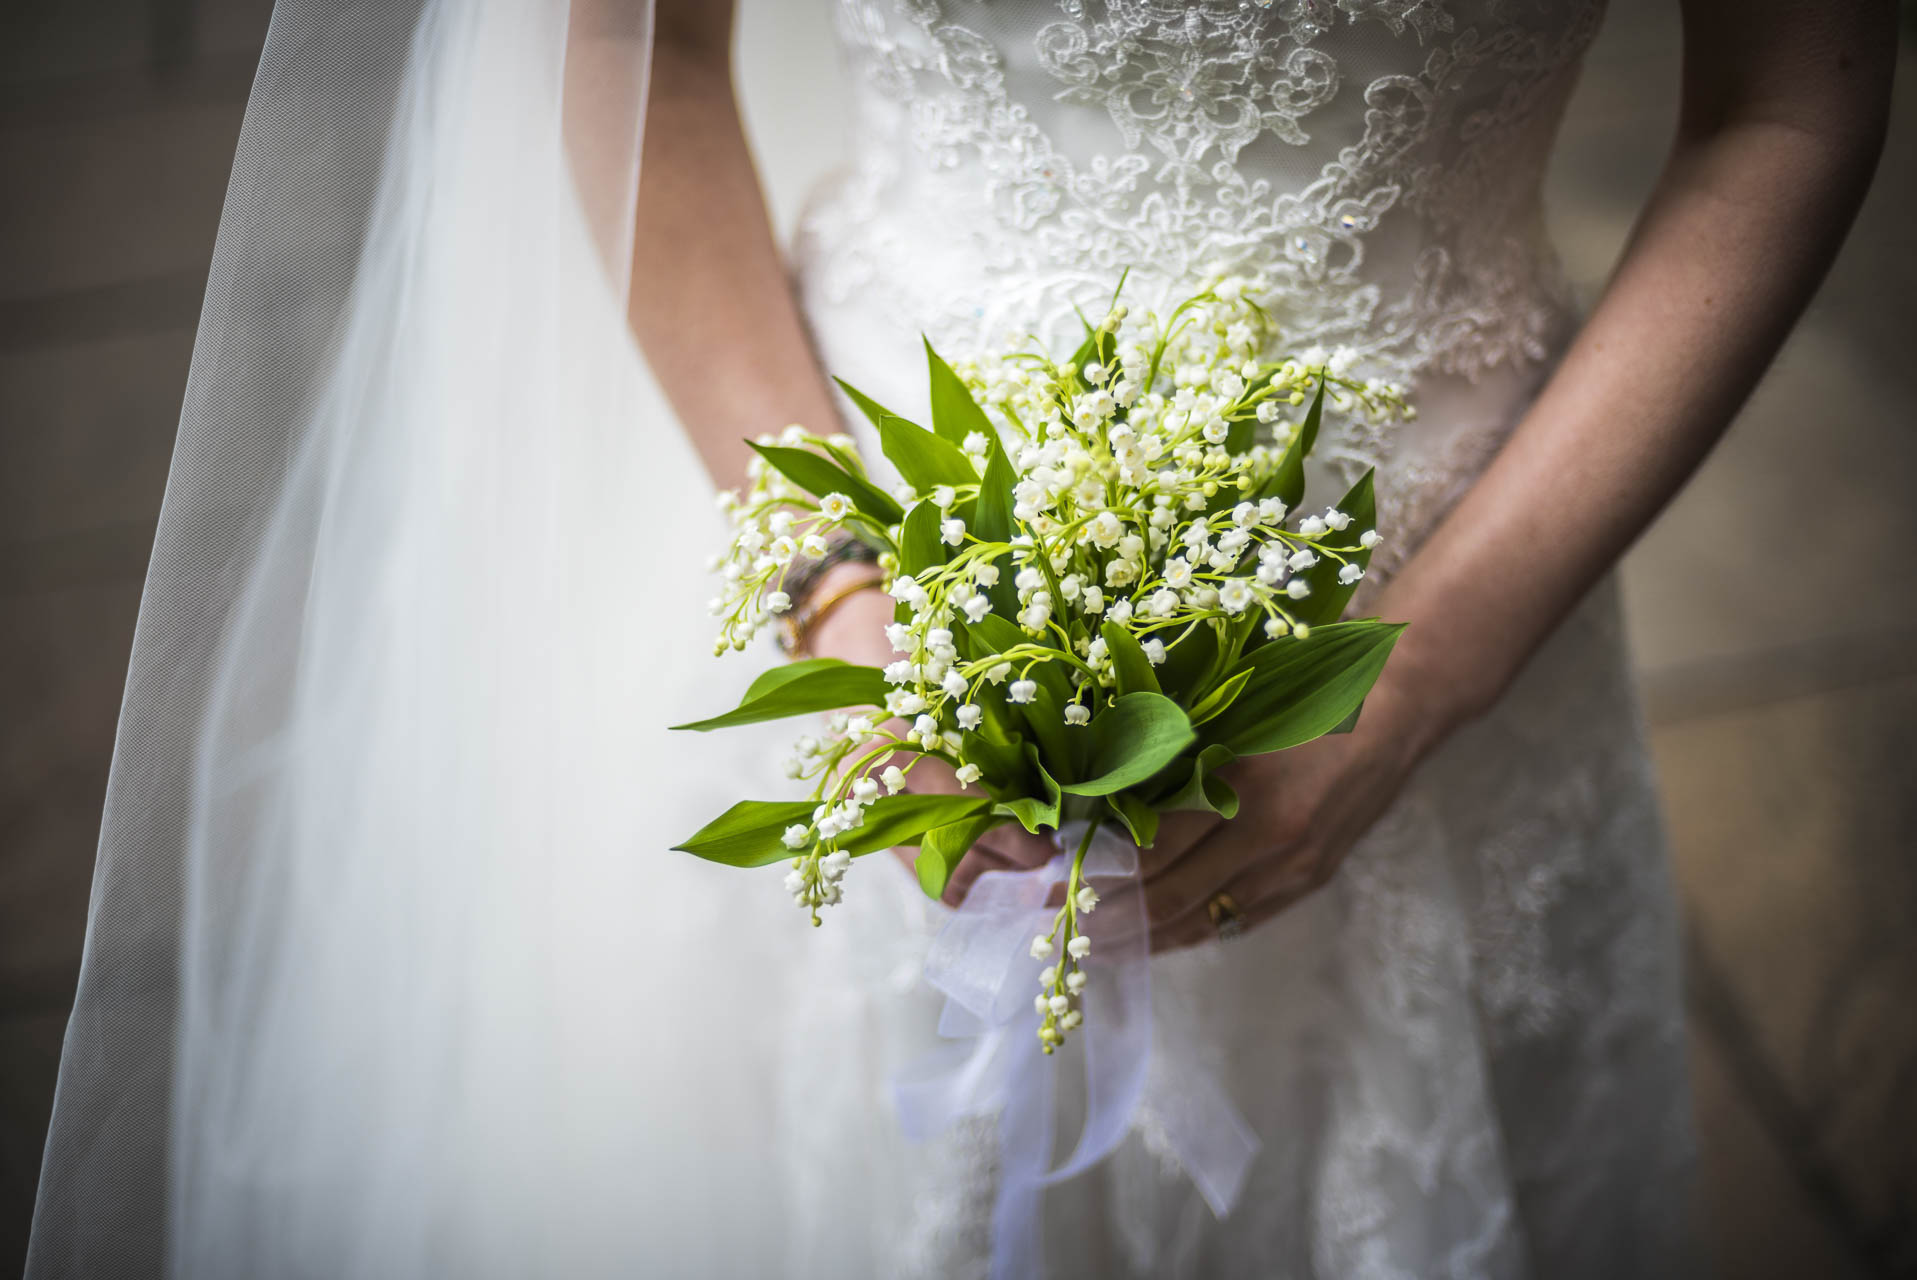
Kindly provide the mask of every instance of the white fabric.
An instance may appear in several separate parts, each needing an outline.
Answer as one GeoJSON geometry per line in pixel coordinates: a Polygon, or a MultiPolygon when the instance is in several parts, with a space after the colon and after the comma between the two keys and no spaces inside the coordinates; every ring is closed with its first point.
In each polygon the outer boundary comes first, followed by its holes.
{"type": "MultiPolygon", "coordinates": [[[[494,0],[348,4],[282,4],[247,117],[133,660],[75,1009],[36,1215],[29,1276],[186,1276],[983,1275],[995,1181],[989,1125],[909,1147],[885,1102],[897,1074],[935,1043],[939,998],[919,980],[939,911],[882,859],[862,863],[824,929],[811,930],[767,880],[664,851],[738,795],[783,795],[769,763],[786,727],[692,739],[662,726],[727,704],[750,672],[710,658],[697,547],[718,536],[690,450],[666,424],[624,336],[618,292],[647,6],[494,0]]],[[[1263,272],[1300,340],[1345,346],[1412,389],[1424,416],[1391,436],[1329,439],[1336,469],[1379,464],[1384,526],[1402,558],[1482,466],[1532,396],[1569,324],[1536,213],[1541,168],[1596,7],[1577,0],[844,0],[836,10],[858,99],[853,171],[814,207],[796,257],[805,304],[829,367],[898,407],[918,404],[917,332],[962,355],[1016,320],[1053,333],[1129,264],[1134,304],[1180,289],[1212,262],[1263,272]]],[[[1492,716],[1451,742],[1325,892],[1245,940],[1154,962],[1155,1071],[1140,1128],[1106,1164],[1045,1195],[1046,1247],[1056,1276],[1560,1277],[1683,1274],[1682,1174],[1688,1150],[1671,902],[1644,753],[1608,587],[1567,624],[1492,716]],[[1262,1141],[1237,1210],[1221,1224],[1167,1151],[1191,1061],[1220,1083],[1262,1141]]]]}
{"type": "MultiPolygon", "coordinates": [[[[1574,322],[1542,224],[1538,193],[1559,116],[1601,12],[1591,0],[1021,0],[845,0],[836,7],[855,107],[852,166],[808,210],[798,246],[802,290],[827,367],[901,412],[924,408],[910,348],[922,329],[950,356],[996,346],[1007,326],[1031,326],[1069,346],[1075,303],[1095,302],[1123,266],[1134,307],[1177,295],[1214,263],[1269,278],[1272,308],[1298,343],[1351,347],[1373,374],[1406,383],[1422,416],[1384,435],[1331,432],[1322,451],[1343,479],[1377,465],[1388,575],[1480,471],[1529,402],[1574,322]]],[[[1325,891],[1244,940],[1158,960],[1154,974],[1158,1059],[1140,1133],[1104,1167],[1048,1195],[1044,1224],[1054,1276],[1389,1278],[1691,1276],[1684,1179],[1691,1154],[1672,900],[1651,779],[1609,584],[1567,622],[1493,714],[1448,744],[1325,891]],[[1220,1078],[1263,1142],[1236,1212],[1217,1223],[1159,1135],[1186,1104],[1187,1063],[1220,1078]]],[[[905,1149],[860,1104],[925,1036],[925,1013],[902,1013],[918,947],[907,889],[888,901],[854,901],[820,941],[836,950],[794,1020],[794,1042],[819,1055],[848,1038],[875,1045],[864,1068],[812,1102],[790,1151],[795,1181],[828,1186],[882,1163],[858,1218],[810,1208],[797,1221],[816,1274],[983,1276],[995,1174],[989,1128],[960,1132],[931,1154],[905,1149]],[[858,973],[865,1000],[835,988],[858,973]]]]}
{"type": "MultiPolygon", "coordinates": [[[[728,1208],[777,1202],[758,1146],[770,1124],[763,1079],[772,991],[720,999],[687,963],[712,954],[740,881],[663,848],[745,790],[776,785],[739,742],[687,742],[664,728],[736,696],[748,672],[712,663],[699,620],[707,590],[697,559],[668,551],[718,534],[707,485],[683,437],[648,395],[622,312],[650,6],[621,0],[437,0],[418,6],[314,0],[276,11],[236,163],[132,663],[77,1001],[65,1050],[27,1270],[37,1277],[626,1276],[644,1267],[694,1274],[722,1255],[734,1274],[765,1274],[778,1243],[768,1220],[728,1208]]],[[[765,971],[772,956],[747,935],[726,947],[729,974],[765,971]]]]}

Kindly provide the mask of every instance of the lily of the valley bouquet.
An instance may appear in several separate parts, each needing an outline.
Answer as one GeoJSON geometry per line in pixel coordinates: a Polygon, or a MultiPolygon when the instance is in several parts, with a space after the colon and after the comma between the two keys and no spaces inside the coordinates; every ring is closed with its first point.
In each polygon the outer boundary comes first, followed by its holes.
{"type": "Polygon", "coordinates": [[[919,882],[935,898],[975,840],[1004,822],[1041,834],[1083,821],[1062,903],[1030,948],[1042,960],[1039,1039],[1048,1052],[1081,1022],[1089,939],[1080,919],[1098,900],[1079,873],[1093,832],[1110,823],[1149,847],[1163,812],[1201,808],[1231,819],[1238,800],[1219,770],[1234,758],[1290,748],[1347,726],[1380,673],[1400,628],[1378,620],[1338,621],[1378,542],[1369,472],[1329,507],[1304,506],[1305,464],[1326,412],[1406,413],[1399,389],[1358,380],[1320,352],[1277,354],[1277,328],[1242,281],[1228,278],[1141,324],[1115,303],[1066,359],[1024,348],[949,367],[929,346],[931,427],[910,422],[847,386],[903,482],[891,491],[874,482],[853,441],[794,428],[759,443],[749,492],[721,496],[735,527],[714,612],[723,620],[718,650],[736,649],[792,606],[787,578],[849,536],[867,546],[897,607],[887,634],[898,659],[882,669],[815,657],[766,670],[734,711],[681,728],[707,730],[805,714],[832,713],[820,730],[800,737],[788,773],[811,786],[805,799],[741,801],[677,847],[741,868],[789,863],[784,887],[818,924],[820,908],[838,902],[850,861],[870,852],[916,845],[919,882]],[[924,759],[945,761],[964,788],[959,794],[915,794],[906,788],[924,759]]]}

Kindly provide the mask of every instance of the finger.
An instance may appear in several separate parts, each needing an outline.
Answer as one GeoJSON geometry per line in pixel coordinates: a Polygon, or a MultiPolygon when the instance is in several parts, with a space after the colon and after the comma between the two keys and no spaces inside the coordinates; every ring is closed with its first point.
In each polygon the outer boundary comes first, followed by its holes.
{"type": "Polygon", "coordinates": [[[1252,867],[1270,856],[1290,843],[1285,834],[1257,824],[1234,822],[1221,824],[1182,858],[1145,879],[1143,887],[1147,918],[1154,932],[1164,930],[1183,917],[1196,912],[1208,922],[1205,906],[1220,888],[1237,880],[1252,867]]]}
{"type": "Polygon", "coordinates": [[[982,875],[991,871],[1020,869],[995,851],[974,846],[954,869],[940,900],[949,907],[956,908],[961,905],[975,882],[982,875]]]}
{"type": "MultiPolygon", "coordinates": [[[[1336,863],[1318,856],[1316,849],[1301,843],[1263,860],[1223,887],[1239,907],[1245,930],[1256,928],[1322,887],[1336,863]]],[[[1178,949],[1218,940],[1218,925],[1212,921],[1208,896],[1205,909],[1185,914],[1153,932],[1152,943],[1154,952],[1178,949]]]]}
{"type": "Polygon", "coordinates": [[[1129,919],[1133,906],[1131,898],[1140,893],[1143,884],[1188,856],[1210,834],[1223,826],[1223,820],[1213,813],[1176,812],[1164,815],[1153,843],[1139,850],[1139,875],[1121,888],[1115,888],[1106,896],[1112,905],[1111,917],[1129,919]]]}
{"type": "Polygon", "coordinates": [[[981,837],[975,846],[989,849],[1016,866],[1027,869],[1043,866],[1060,852],[1055,836],[1033,834],[1014,823],[992,829],[981,837]]]}
{"type": "Polygon", "coordinates": [[[1184,857],[1224,821],[1212,812],[1180,812],[1163,814],[1152,845],[1140,849],[1140,870],[1142,875],[1149,877],[1184,857]]]}

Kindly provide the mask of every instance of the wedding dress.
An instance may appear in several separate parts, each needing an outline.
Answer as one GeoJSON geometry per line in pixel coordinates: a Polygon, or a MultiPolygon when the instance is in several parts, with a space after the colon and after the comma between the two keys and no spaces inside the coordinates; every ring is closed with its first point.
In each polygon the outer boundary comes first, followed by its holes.
{"type": "MultiPolygon", "coordinates": [[[[620,164],[635,138],[577,113],[645,44],[620,0],[282,5],[250,107],[142,615],[29,1261],[29,1276],[984,1276],[989,1262],[997,1148],[983,1125],[907,1145],[887,1104],[893,1079],[938,1039],[924,956],[943,914],[887,859],[864,860],[817,931],[765,880],[664,850],[736,797],[785,795],[776,762],[791,726],[691,740],[663,728],[731,704],[750,672],[711,658],[696,545],[719,540],[692,452],[666,421],[622,332],[620,164]],[[274,148],[317,119],[325,150],[274,148]]],[[[1422,416],[1388,431],[1340,430],[1320,445],[1331,472],[1379,468],[1382,577],[1414,550],[1523,414],[1574,323],[1542,229],[1538,190],[1557,119],[1599,15],[1587,0],[846,0],[835,9],[856,105],[851,167],[814,201],[794,251],[798,285],[825,367],[905,411],[920,406],[919,333],[956,358],[1019,327],[1060,341],[1127,268],[1130,304],[1149,307],[1218,268],[1262,277],[1286,333],[1405,384],[1422,416]]],[[[1045,1256],[1053,1276],[1544,1277],[1687,1275],[1684,1181],[1690,1152],[1671,890],[1612,587],[1567,621],[1494,711],[1447,743],[1324,890],[1242,940],[1156,959],[1152,1079],[1130,1136],[1106,1162],[1045,1196],[1045,1256]],[[1201,1073],[1221,1086],[1263,1144],[1233,1213],[1217,1220],[1165,1142],[1201,1073]]]]}
{"type": "MultiPolygon", "coordinates": [[[[1409,425],[1338,430],[1319,450],[1344,483],[1376,466],[1388,576],[1466,489],[1526,408],[1575,323],[1543,224],[1540,187],[1560,116],[1602,11],[1593,0],[842,0],[836,11],[854,102],[852,163],[805,217],[796,255],[802,295],[826,366],[902,413],[924,408],[911,347],[922,330],[946,354],[974,351],[1033,328],[1063,350],[1124,268],[1134,308],[1178,298],[1209,271],[1231,270],[1270,281],[1269,304],[1293,344],[1351,351],[1367,370],[1407,386],[1421,416],[1409,425]]],[[[1493,712],[1446,744],[1324,890],[1243,940],[1161,958],[1153,965],[1157,1023],[1153,1081],[1134,1138],[1101,1168],[1047,1196],[1048,1263],[1055,1276],[1425,1277],[1687,1275],[1684,1178],[1690,1147],[1672,899],[1645,744],[1609,582],[1562,627],[1493,712]],[[1218,1222],[1154,1133],[1177,1114],[1192,1069],[1217,1077],[1264,1142],[1235,1212],[1218,1222]]],[[[869,1100],[924,1041],[931,1013],[909,1016],[925,924],[903,879],[881,900],[868,884],[818,941],[834,953],[792,1022],[820,1062],[848,1041],[876,1046],[860,1069],[802,1082],[791,1110],[810,1135],[786,1142],[794,1186],[817,1197],[797,1223],[818,1258],[867,1248],[873,1275],[982,1275],[996,1150],[985,1128],[954,1135],[933,1156],[901,1147],[869,1100]],[[888,1166],[846,1215],[831,1207],[877,1161],[888,1166]],[[862,973],[863,1001],[843,988],[862,973]]]]}

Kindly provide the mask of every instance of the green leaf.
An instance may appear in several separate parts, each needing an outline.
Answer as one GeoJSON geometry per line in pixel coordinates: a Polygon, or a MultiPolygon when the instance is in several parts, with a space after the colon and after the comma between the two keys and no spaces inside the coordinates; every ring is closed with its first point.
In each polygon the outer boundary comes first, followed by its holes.
{"type": "MultiPolygon", "coordinates": [[[[1312,590],[1307,597],[1288,607],[1295,618],[1313,627],[1338,621],[1356,588],[1358,583],[1344,584],[1337,579],[1342,564],[1326,556],[1307,571],[1305,577],[1312,590]]],[[[1372,470],[1367,470],[1336,506],[1352,517],[1343,542],[1334,545],[1355,544],[1359,533],[1375,526],[1376,518],[1372,470]]],[[[1370,549],[1361,549],[1349,556],[1360,568],[1368,566],[1371,555],[1370,549]]]]}
{"type": "Polygon", "coordinates": [[[901,566],[906,573],[916,575],[928,568],[946,563],[948,549],[941,540],[940,531],[941,516],[938,508],[928,500],[921,500],[905,515],[899,537],[899,556],[901,566]]]}
{"type": "Polygon", "coordinates": [[[989,798],[979,795],[919,794],[907,792],[880,797],[867,807],[862,824],[838,840],[837,846],[856,856],[904,845],[915,844],[928,830],[985,814],[991,805],[989,798]]]}
{"type": "MultiPolygon", "coordinates": [[[[1024,723],[1033,738],[1042,746],[1045,760],[1055,769],[1067,769],[1075,758],[1073,736],[1083,732],[1063,723],[1063,705],[1071,698],[1071,687],[1061,660],[1048,660],[1033,664],[1028,675],[1038,686],[1038,694],[1030,703],[1014,704],[1004,697],[1005,685],[995,686],[1000,692],[994,699],[1024,723]]],[[[978,660],[1007,651],[1020,644],[1037,644],[1056,649],[1055,637],[1031,637],[1007,618],[994,613],[963,625],[968,659],[978,660]]]]}
{"type": "Polygon", "coordinates": [[[881,669],[850,664],[837,659],[821,658],[793,664],[778,680],[768,683],[766,676],[755,682],[740,705],[732,711],[709,719],[678,725],[672,728],[700,732],[806,714],[846,708],[883,705],[888,688],[881,669]]]}
{"type": "MultiPolygon", "coordinates": [[[[981,479],[971,531],[981,542],[1008,543],[1013,535],[1012,491],[1018,479],[1003,446],[995,440],[992,445],[986,469],[981,479]]],[[[986,591],[995,609],[1008,614],[1016,611],[1017,601],[1009,555],[1000,555],[995,562],[1000,568],[999,581],[986,591]]]]}
{"type": "Polygon", "coordinates": [[[897,501],[864,477],[856,476],[832,460],[806,449],[778,446],[766,446],[748,442],[757,453],[795,484],[818,498],[835,491],[845,494],[859,511],[882,526],[889,526],[898,522],[903,513],[897,501]]]}
{"type": "Polygon", "coordinates": [[[1138,640],[1128,629],[1115,622],[1105,621],[1099,629],[1113,664],[1118,693],[1123,695],[1135,692],[1160,693],[1161,688],[1156,675],[1138,640]]]}
{"type": "Polygon", "coordinates": [[[888,414],[879,419],[878,427],[883,451],[906,481],[923,492],[938,484],[961,485],[976,483],[979,478],[970,459],[958,446],[899,417],[888,414]]]}
{"type": "Polygon", "coordinates": [[[763,696],[794,680],[820,670],[825,670],[846,665],[842,660],[829,658],[813,658],[782,663],[772,666],[755,678],[747,689],[742,702],[763,696]]]}
{"type": "Polygon", "coordinates": [[[1030,702],[1016,705],[1030,734],[1037,742],[1047,766],[1056,777],[1073,778],[1081,775],[1080,762],[1087,729],[1065,725],[1062,711],[1067,699],[1058,695],[1048,683],[1047,672],[1050,664],[1042,664],[1031,671],[1030,677],[1039,686],[1030,702]]]}
{"type": "Polygon", "coordinates": [[[1106,335],[1100,334],[1080,312],[1080,319],[1086,335],[1080,346],[1073,353],[1069,362],[1082,371],[1086,365],[1100,359],[1104,354],[1106,335]]]}
{"type": "Polygon", "coordinates": [[[1245,670],[1232,675],[1215,687],[1188,712],[1190,722],[1195,726],[1203,724],[1220,714],[1229,707],[1252,677],[1253,671],[1245,670]]]}
{"type": "Polygon", "coordinates": [[[1002,798],[992,809],[993,814],[1017,819],[1028,832],[1036,834],[1047,828],[1055,829],[1060,821],[1061,787],[1044,766],[1035,747],[1028,743],[1024,749],[1028,772],[1038,780],[1041,793],[1037,795],[1024,795],[1007,800],[1002,798]]]}
{"type": "Polygon", "coordinates": [[[1084,755],[1083,778],[1062,788],[1066,793],[1081,795],[1108,795],[1148,779],[1176,757],[1196,736],[1183,710],[1164,695],[1142,692],[1120,696],[1081,731],[1089,735],[1089,745],[1084,755]]]}
{"type": "Polygon", "coordinates": [[[987,465],[980,482],[981,488],[972,531],[980,540],[990,542],[1009,542],[1014,531],[1011,508],[1013,504],[1012,491],[1017,482],[1017,476],[1003,446],[994,441],[989,450],[987,465]]]}
{"type": "Polygon", "coordinates": [[[1305,486],[1304,462],[1314,445],[1321,421],[1325,387],[1321,377],[1316,393],[1295,439],[1284,455],[1277,469],[1260,490],[1258,497],[1276,496],[1289,508],[1295,508],[1303,498],[1305,486]]]}
{"type": "Polygon", "coordinates": [[[1151,806],[1130,792],[1120,792],[1109,797],[1108,802],[1135,845],[1141,848],[1149,847],[1154,841],[1159,822],[1158,812],[1151,806]]]}
{"type": "Polygon", "coordinates": [[[1026,779],[1024,738],[1016,732],[1005,734],[1003,740],[996,740],[993,733],[994,721],[1004,715],[1003,708],[995,705],[994,700],[986,699],[980,704],[986,715],[980,730],[967,736],[963,753],[966,761],[979,766],[985,784],[995,796],[1009,790],[1022,790],[1026,779]]]}
{"type": "Polygon", "coordinates": [[[1155,802],[1162,811],[1210,811],[1228,819],[1237,815],[1238,798],[1235,792],[1223,779],[1216,776],[1218,770],[1236,758],[1230,748],[1215,743],[1205,747],[1194,759],[1190,771],[1178,786],[1155,802]]]}
{"type": "Polygon", "coordinates": [[[1352,732],[1357,725],[1362,709],[1362,700],[1360,706],[1352,711],[1345,719],[1328,731],[1328,734],[1342,734],[1352,732]]]}
{"type": "Polygon", "coordinates": [[[890,417],[906,421],[903,417],[888,409],[840,378],[834,377],[836,383],[876,428],[882,427],[883,419],[890,417]]]}
{"type": "Polygon", "coordinates": [[[952,873],[979,838],[1002,822],[1000,818],[987,814],[936,828],[924,834],[914,865],[921,887],[928,897],[936,899],[942,895],[952,873]]]}
{"type": "Polygon", "coordinates": [[[746,800],[736,803],[685,841],[672,847],[712,861],[739,867],[755,867],[769,865],[794,856],[795,851],[785,846],[782,837],[788,827],[795,824],[809,824],[815,805],[812,801],[772,802],[746,800]]]}
{"type": "Polygon", "coordinates": [[[1207,725],[1207,737],[1245,755],[1281,750],[1328,734],[1358,708],[1380,674],[1403,625],[1364,621],[1332,624],[1313,629],[1307,638],[1282,638],[1252,652],[1241,665],[1253,675],[1234,703],[1207,725]]]}
{"type": "Polygon", "coordinates": [[[963,382],[926,340],[924,344],[928,363],[933,430],[939,436],[956,445],[961,445],[967,436],[974,432],[984,433],[988,439],[996,438],[991,423],[963,382]]]}

